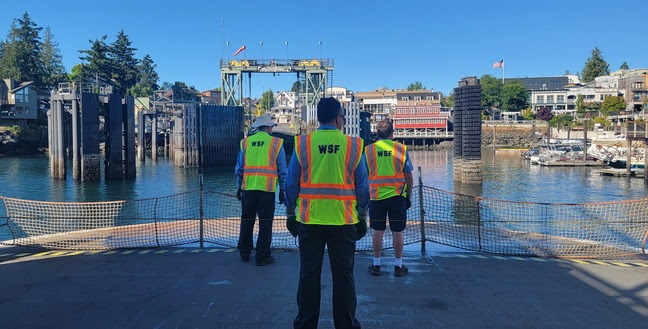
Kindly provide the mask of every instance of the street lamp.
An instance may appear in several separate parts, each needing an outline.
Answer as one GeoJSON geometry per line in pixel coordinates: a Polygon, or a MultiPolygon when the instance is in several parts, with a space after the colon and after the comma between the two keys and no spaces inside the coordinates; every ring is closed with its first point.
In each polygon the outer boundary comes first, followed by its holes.
{"type": "Polygon", "coordinates": [[[319,48],[319,58],[321,61],[322,57],[322,41],[320,41],[318,42],[319,48]]]}
{"type": "Polygon", "coordinates": [[[288,60],[288,41],[285,41],[286,58],[287,62],[288,60]]]}
{"type": "Polygon", "coordinates": [[[260,41],[259,44],[260,44],[261,52],[261,56],[260,60],[263,60],[263,41],[260,41]]]}

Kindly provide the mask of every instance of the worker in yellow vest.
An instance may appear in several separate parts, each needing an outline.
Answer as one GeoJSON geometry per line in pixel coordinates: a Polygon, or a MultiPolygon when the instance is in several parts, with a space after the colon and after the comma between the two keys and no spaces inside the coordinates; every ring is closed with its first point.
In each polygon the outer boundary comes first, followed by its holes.
{"type": "Polygon", "coordinates": [[[242,210],[238,248],[242,262],[249,262],[253,244],[253,231],[257,214],[259,218],[259,230],[256,247],[256,257],[255,262],[257,266],[263,266],[274,262],[274,258],[271,253],[272,225],[274,217],[276,189],[279,185],[279,202],[283,204],[285,193],[286,160],[283,148],[283,140],[270,135],[274,126],[276,125],[268,113],[259,117],[251,126],[252,134],[242,140],[240,144],[240,151],[235,170],[237,178],[237,197],[242,203],[242,210]]]}
{"type": "Polygon", "coordinates": [[[362,238],[367,232],[366,216],[369,203],[369,188],[366,164],[362,155],[363,143],[359,138],[344,135],[341,131],[344,124],[344,116],[340,103],[333,98],[323,98],[317,105],[317,116],[320,126],[316,132],[295,137],[295,150],[290,161],[286,183],[287,228],[293,236],[298,237],[301,263],[297,296],[298,314],[293,322],[294,328],[317,328],[320,310],[321,278],[322,264],[326,245],[328,249],[333,281],[333,320],[336,328],[360,328],[360,324],[355,316],[357,303],[353,271],[356,241],[362,238]]]}
{"type": "Polygon", "coordinates": [[[408,274],[408,268],[402,263],[403,245],[403,232],[406,226],[406,212],[411,206],[410,198],[412,194],[413,180],[413,167],[408,154],[405,145],[393,141],[393,126],[390,121],[386,120],[377,123],[377,133],[380,140],[366,147],[365,154],[368,163],[371,200],[369,213],[370,217],[370,226],[373,231],[372,239],[373,255],[373,264],[369,266],[369,273],[378,276],[381,272],[381,255],[383,235],[388,217],[391,233],[392,231],[395,261],[394,276],[399,277],[408,274]]]}

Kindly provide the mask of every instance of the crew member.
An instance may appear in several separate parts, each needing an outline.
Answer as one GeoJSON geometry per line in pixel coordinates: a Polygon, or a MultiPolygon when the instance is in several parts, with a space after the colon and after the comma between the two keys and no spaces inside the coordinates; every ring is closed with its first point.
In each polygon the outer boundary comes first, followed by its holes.
{"type": "Polygon", "coordinates": [[[256,247],[255,265],[261,266],[273,263],[274,259],[270,249],[275,206],[275,191],[279,184],[279,202],[283,204],[285,193],[286,160],[283,148],[283,139],[271,136],[272,130],[276,124],[268,113],[258,117],[251,127],[253,133],[239,143],[241,150],[238,157],[235,170],[237,177],[237,197],[242,203],[242,212],[238,247],[242,262],[249,262],[253,245],[253,231],[257,214],[259,218],[259,230],[256,247]]]}
{"type": "Polygon", "coordinates": [[[360,328],[360,324],[355,316],[357,303],[353,271],[356,241],[363,237],[367,230],[366,215],[369,203],[369,188],[366,164],[362,155],[363,147],[362,139],[344,135],[341,131],[344,124],[344,117],[340,103],[333,98],[324,98],[317,105],[317,116],[320,126],[316,132],[295,137],[295,149],[289,165],[286,187],[287,227],[293,236],[298,236],[300,253],[300,275],[297,294],[298,314],[294,322],[294,328],[317,328],[320,310],[321,274],[324,252],[327,245],[333,280],[333,320],[336,328],[360,328]]]}
{"type": "Polygon", "coordinates": [[[370,226],[373,231],[373,264],[369,266],[369,273],[378,276],[381,272],[381,254],[383,235],[388,217],[390,227],[393,237],[393,241],[395,261],[394,275],[400,277],[408,274],[408,268],[402,264],[403,244],[403,232],[406,226],[406,212],[411,206],[410,198],[412,194],[413,178],[412,172],[413,168],[405,145],[393,141],[393,125],[389,120],[378,122],[377,131],[380,140],[373,144],[366,147],[365,154],[369,170],[369,176],[371,201],[369,213],[370,217],[370,226]]]}

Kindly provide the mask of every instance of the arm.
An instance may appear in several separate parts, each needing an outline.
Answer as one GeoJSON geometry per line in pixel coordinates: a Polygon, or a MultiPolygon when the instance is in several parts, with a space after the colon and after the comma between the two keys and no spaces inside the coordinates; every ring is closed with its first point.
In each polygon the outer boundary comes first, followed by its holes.
{"type": "Polygon", "coordinates": [[[287,171],[286,159],[285,154],[283,147],[281,147],[278,155],[277,162],[277,168],[279,187],[280,190],[285,191],[286,185],[285,187],[285,183],[287,171]]]}
{"type": "Polygon", "coordinates": [[[403,172],[405,177],[407,189],[407,198],[411,198],[412,196],[413,184],[414,186],[412,170],[413,172],[413,166],[410,159],[409,154],[406,150],[406,160],[404,165],[403,172]]]}
{"type": "Polygon", "coordinates": [[[299,193],[300,187],[300,183],[301,167],[297,158],[295,152],[293,152],[288,168],[286,179],[286,195],[285,204],[287,209],[294,208],[296,205],[296,201],[299,193]]]}
{"type": "Polygon", "coordinates": [[[236,179],[236,185],[237,189],[241,188],[244,170],[243,171],[244,165],[244,155],[242,150],[241,150],[238,155],[235,169],[236,179]]]}
{"type": "Polygon", "coordinates": [[[370,196],[367,165],[365,156],[364,155],[360,157],[360,162],[356,168],[354,173],[355,179],[355,187],[357,204],[357,208],[360,212],[360,209],[367,211],[369,207],[370,196]]]}

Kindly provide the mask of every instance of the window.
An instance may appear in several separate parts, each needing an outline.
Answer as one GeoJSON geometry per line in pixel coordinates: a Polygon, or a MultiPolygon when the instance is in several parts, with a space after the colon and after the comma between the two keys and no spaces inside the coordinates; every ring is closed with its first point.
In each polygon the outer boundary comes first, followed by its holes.
{"type": "Polygon", "coordinates": [[[403,101],[409,101],[409,97],[405,96],[400,99],[403,101]]]}
{"type": "Polygon", "coordinates": [[[430,101],[433,100],[433,96],[426,96],[426,100],[430,101]]]}
{"type": "Polygon", "coordinates": [[[419,96],[415,96],[414,99],[414,101],[421,101],[421,97],[419,96]]]}
{"type": "Polygon", "coordinates": [[[536,98],[536,103],[544,103],[544,96],[542,95],[537,95],[536,98]]]}
{"type": "Polygon", "coordinates": [[[642,94],[636,93],[635,92],[633,100],[636,101],[641,101],[641,95],[642,94]]]}
{"type": "Polygon", "coordinates": [[[564,95],[557,95],[557,102],[560,103],[564,103],[564,95]]]}
{"type": "Polygon", "coordinates": [[[29,87],[26,87],[22,89],[17,91],[15,94],[15,101],[18,102],[22,102],[26,103],[29,102],[29,87]]]}
{"type": "Polygon", "coordinates": [[[554,100],[554,96],[552,95],[547,95],[547,103],[553,103],[554,100]]]}

